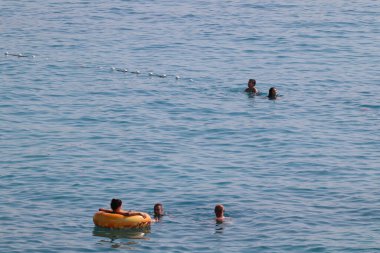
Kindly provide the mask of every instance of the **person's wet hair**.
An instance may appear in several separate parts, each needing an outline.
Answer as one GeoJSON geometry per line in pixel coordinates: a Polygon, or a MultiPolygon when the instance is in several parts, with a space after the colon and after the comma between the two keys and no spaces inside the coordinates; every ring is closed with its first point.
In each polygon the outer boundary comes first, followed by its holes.
{"type": "Polygon", "coordinates": [[[119,199],[112,199],[111,202],[111,209],[114,211],[122,205],[122,201],[119,199]]]}
{"type": "Polygon", "coordinates": [[[271,87],[269,90],[268,98],[273,99],[275,99],[276,98],[278,94],[277,93],[277,89],[275,87],[271,87]]]}
{"type": "Polygon", "coordinates": [[[162,216],[163,214],[163,205],[160,203],[156,203],[154,206],[154,212],[155,216],[162,216]]]}
{"type": "Polygon", "coordinates": [[[224,210],[224,206],[220,204],[219,204],[215,206],[214,211],[217,217],[221,216],[222,215],[224,210]]]}
{"type": "Polygon", "coordinates": [[[253,83],[253,86],[257,85],[256,84],[256,80],[254,79],[249,79],[248,84],[253,83]]]}

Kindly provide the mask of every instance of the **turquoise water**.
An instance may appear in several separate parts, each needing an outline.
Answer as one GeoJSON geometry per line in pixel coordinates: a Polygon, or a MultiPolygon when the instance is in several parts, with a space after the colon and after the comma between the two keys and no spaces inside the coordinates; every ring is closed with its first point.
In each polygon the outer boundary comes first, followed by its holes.
{"type": "Polygon", "coordinates": [[[103,252],[111,250],[149,252],[380,252],[380,103],[380,38],[379,1],[355,1],[171,1],[21,1],[1,0],[0,16],[0,244],[1,252],[103,252]],[[162,202],[168,215],[145,231],[114,231],[95,228],[91,217],[99,207],[106,208],[113,197],[122,198],[125,208],[152,213],[154,203],[162,202]],[[230,222],[217,226],[213,220],[213,209],[216,203],[224,203],[230,222]],[[262,96],[249,96],[243,92],[249,78],[255,78],[262,96]],[[282,94],[278,100],[270,101],[264,96],[272,85],[282,94]],[[127,68],[130,72],[117,71],[127,68]]]}

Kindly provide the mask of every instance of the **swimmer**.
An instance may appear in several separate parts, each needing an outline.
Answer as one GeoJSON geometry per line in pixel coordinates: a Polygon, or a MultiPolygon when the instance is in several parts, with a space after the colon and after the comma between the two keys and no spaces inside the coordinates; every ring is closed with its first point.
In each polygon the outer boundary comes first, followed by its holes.
{"type": "Polygon", "coordinates": [[[156,203],[154,206],[154,215],[155,221],[159,221],[162,217],[163,215],[164,217],[164,212],[163,205],[160,203],[156,203]]]}
{"type": "Polygon", "coordinates": [[[268,98],[272,100],[276,99],[278,95],[278,92],[276,88],[275,87],[271,87],[269,90],[268,94],[268,98]]]}
{"type": "Polygon", "coordinates": [[[128,217],[129,216],[134,216],[139,215],[143,217],[145,220],[146,216],[146,215],[140,212],[126,211],[122,209],[122,201],[119,199],[112,199],[110,205],[112,210],[100,208],[99,211],[103,211],[103,212],[120,214],[128,217]]]}
{"type": "Polygon", "coordinates": [[[254,79],[249,79],[248,84],[248,88],[245,89],[245,92],[248,92],[252,93],[257,94],[259,93],[258,89],[254,86],[256,85],[256,80],[254,79]]]}
{"type": "Polygon", "coordinates": [[[224,210],[225,210],[223,205],[219,204],[215,206],[214,210],[216,218],[215,217],[216,222],[220,223],[224,221],[225,219],[224,214],[224,210]]]}

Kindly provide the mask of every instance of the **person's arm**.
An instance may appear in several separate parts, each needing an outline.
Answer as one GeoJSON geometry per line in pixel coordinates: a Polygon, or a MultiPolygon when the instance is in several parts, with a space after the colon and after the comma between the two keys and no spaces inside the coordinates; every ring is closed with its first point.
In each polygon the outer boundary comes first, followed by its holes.
{"type": "Polygon", "coordinates": [[[136,212],[128,211],[129,212],[124,212],[122,213],[123,215],[128,217],[130,216],[134,216],[139,215],[143,217],[145,220],[146,216],[145,214],[140,212],[136,212]]]}
{"type": "Polygon", "coordinates": [[[102,211],[108,213],[113,213],[113,211],[108,209],[99,208],[99,211],[102,211]]]}

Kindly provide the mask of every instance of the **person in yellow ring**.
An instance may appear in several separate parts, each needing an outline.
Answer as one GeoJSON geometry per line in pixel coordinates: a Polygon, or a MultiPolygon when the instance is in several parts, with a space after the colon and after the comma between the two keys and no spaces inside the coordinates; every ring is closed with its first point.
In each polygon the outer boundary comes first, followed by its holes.
{"type": "Polygon", "coordinates": [[[99,211],[102,211],[107,213],[111,213],[120,214],[128,217],[129,216],[134,216],[139,215],[143,217],[145,220],[146,216],[144,213],[131,211],[126,211],[122,209],[122,201],[119,199],[112,199],[110,205],[112,210],[107,209],[99,208],[99,211]]]}

